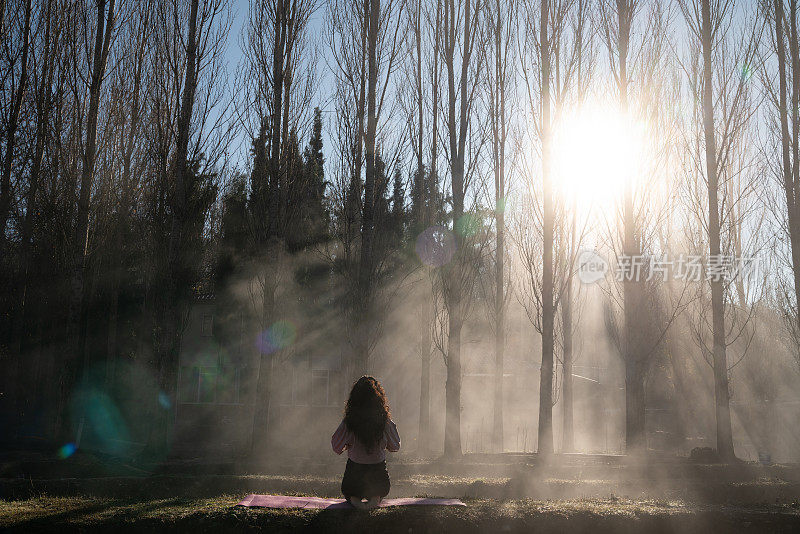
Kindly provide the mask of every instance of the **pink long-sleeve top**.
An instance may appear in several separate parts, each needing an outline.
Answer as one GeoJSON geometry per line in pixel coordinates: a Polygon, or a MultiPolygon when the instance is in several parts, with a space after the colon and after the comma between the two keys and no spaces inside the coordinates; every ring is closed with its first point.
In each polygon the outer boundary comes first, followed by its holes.
{"type": "Polygon", "coordinates": [[[341,422],[331,439],[331,445],[334,452],[340,455],[346,448],[348,452],[348,458],[354,462],[362,464],[373,464],[385,461],[385,451],[395,452],[399,451],[401,442],[395,423],[390,419],[388,419],[381,440],[371,453],[366,448],[347,428],[344,421],[341,422]]]}

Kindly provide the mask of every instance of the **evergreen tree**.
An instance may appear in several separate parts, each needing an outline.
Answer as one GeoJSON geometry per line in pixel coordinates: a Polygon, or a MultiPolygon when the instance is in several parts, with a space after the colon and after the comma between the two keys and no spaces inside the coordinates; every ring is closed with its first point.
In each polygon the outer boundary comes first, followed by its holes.
{"type": "Polygon", "coordinates": [[[444,224],[446,217],[446,201],[438,186],[438,177],[423,168],[423,176],[417,169],[413,175],[411,193],[410,220],[409,224],[413,226],[412,233],[416,235],[432,225],[439,225],[444,224]]]}
{"type": "Polygon", "coordinates": [[[329,211],[325,203],[325,190],[327,184],[325,180],[324,169],[325,157],[324,159],[322,132],[323,126],[320,107],[316,107],[314,111],[314,118],[311,137],[305,150],[304,157],[305,167],[302,200],[302,215],[306,228],[305,245],[307,246],[325,240],[328,236],[330,217],[329,211]]]}
{"type": "Polygon", "coordinates": [[[376,151],[375,160],[375,173],[376,177],[375,184],[375,203],[374,208],[376,227],[376,234],[385,233],[386,224],[389,220],[390,212],[390,198],[388,195],[388,187],[389,179],[386,174],[386,165],[380,153],[376,151]]]}
{"type": "Polygon", "coordinates": [[[246,253],[248,232],[247,220],[248,214],[246,184],[246,176],[238,175],[233,178],[222,198],[221,204],[221,224],[219,240],[219,250],[215,272],[215,286],[220,286],[225,284],[234,272],[239,262],[246,253]]]}
{"type": "Polygon", "coordinates": [[[262,120],[258,135],[252,142],[251,154],[253,158],[253,167],[250,179],[250,189],[249,210],[252,216],[253,225],[257,241],[261,242],[266,236],[268,225],[267,209],[269,205],[268,198],[269,191],[268,182],[268,158],[267,145],[268,125],[266,120],[262,120]]]}
{"type": "Polygon", "coordinates": [[[237,333],[241,326],[241,311],[248,308],[241,306],[241,298],[234,289],[236,278],[248,271],[246,259],[249,252],[248,245],[248,220],[249,216],[246,187],[247,175],[237,174],[229,183],[221,199],[220,214],[220,227],[217,236],[217,250],[213,278],[217,309],[217,315],[213,331],[215,339],[222,345],[229,345],[237,342],[237,333]]]}
{"type": "Polygon", "coordinates": [[[411,184],[411,213],[412,227],[411,231],[415,235],[424,230],[426,226],[426,204],[427,198],[425,194],[426,190],[426,181],[427,175],[426,170],[423,166],[422,168],[416,168],[412,177],[411,184]]]}
{"type": "Polygon", "coordinates": [[[315,199],[321,200],[324,195],[325,186],[324,167],[324,163],[322,131],[323,127],[320,108],[316,107],[314,111],[314,118],[312,130],[312,134],[305,152],[305,160],[307,171],[307,175],[310,180],[315,199]]]}

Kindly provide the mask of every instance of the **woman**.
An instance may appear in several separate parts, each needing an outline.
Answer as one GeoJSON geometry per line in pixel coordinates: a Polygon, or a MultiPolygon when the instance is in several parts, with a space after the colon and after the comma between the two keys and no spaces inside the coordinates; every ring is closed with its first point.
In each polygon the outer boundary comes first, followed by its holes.
{"type": "Polygon", "coordinates": [[[331,438],[331,444],[334,452],[341,455],[345,448],[348,452],[348,459],[341,486],[341,490],[346,499],[357,509],[371,509],[377,507],[390,490],[390,481],[385,460],[385,451],[397,452],[400,448],[400,439],[396,426],[390,417],[390,412],[385,393],[379,381],[371,376],[363,376],[354,385],[346,402],[344,418],[331,438]]]}

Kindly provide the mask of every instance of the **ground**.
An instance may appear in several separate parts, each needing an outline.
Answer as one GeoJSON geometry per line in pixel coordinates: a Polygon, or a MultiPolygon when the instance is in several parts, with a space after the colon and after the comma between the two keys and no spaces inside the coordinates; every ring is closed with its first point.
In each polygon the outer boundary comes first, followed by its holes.
{"type": "Polygon", "coordinates": [[[765,466],[744,463],[732,466],[693,463],[684,458],[652,458],[636,462],[620,457],[561,456],[546,466],[532,456],[504,456],[467,457],[458,463],[401,458],[389,466],[393,482],[391,496],[435,496],[463,498],[466,507],[409,507],[380,509],[369,512],[342,510],[283,510],[249,509],[234,506],[247,493],[273,493],[338,497],[340,463],[312,463],[298,459],[270,468],[271,474],[246,475],[247,466],[182,463],[152,466],[82,455],[58,463],[43,455],[0,453],[0,532],[181,532],[308,531],[341,532],[379,531],[406,534],[416,532],[590,532],[594,534],[614,532],[800,532],[800,466],[765,466]]]}
{"type": "Polygon", "coordinates": [[[399,507],[365,512],[342,510],[285,510],[249,509],[233,506],[244,495],[224,495],[213,498],[187,499],[122,500],[85,497],[40,497],[19,501],[0,501],[0,530],[10,532],[161,532],[239,532],[254,531],[283,532],[299,530],[333,532],[362,532],[381,531],[391,533],[430,532],[591,532],[595,534],[607,532],[798,532],[800,528],[800,511],[790,505],[763,504],[755,506],[689,505],[680,502],[616,499],[586,499],[565,501],[465,499],[467,507],[399,507]]]}

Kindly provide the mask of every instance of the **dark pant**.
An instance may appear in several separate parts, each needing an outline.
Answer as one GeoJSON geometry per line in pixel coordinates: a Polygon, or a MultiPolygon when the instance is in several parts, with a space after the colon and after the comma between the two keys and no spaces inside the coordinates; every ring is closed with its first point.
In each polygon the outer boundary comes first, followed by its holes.
{"type": "Polygon", "coordinates": [[[341,486],[342,493],[348,501],[351,496],[358,498],[368,498],[377,496],[384,497],[390,492],[390,481],[385,461],[374,464],[360,464],[348,459],[341,486]]]}

